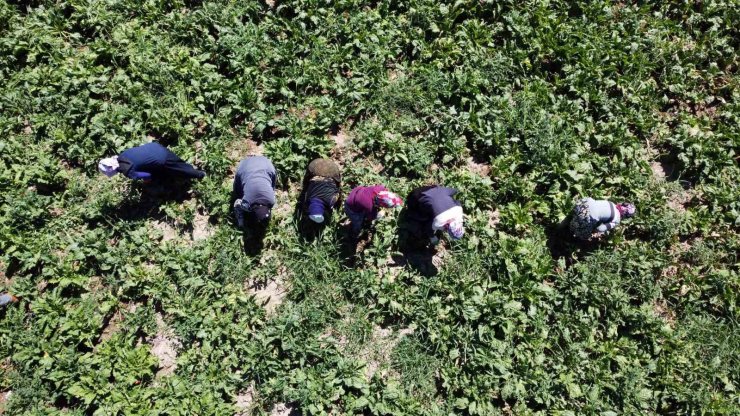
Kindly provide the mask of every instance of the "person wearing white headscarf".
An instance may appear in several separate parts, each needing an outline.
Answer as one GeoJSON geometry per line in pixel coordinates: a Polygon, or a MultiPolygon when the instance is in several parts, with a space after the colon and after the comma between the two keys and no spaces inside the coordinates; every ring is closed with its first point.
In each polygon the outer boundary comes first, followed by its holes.
{"type": "Polygon", "coordinates": [[[438,231],[444,231],[454,240],[460,240],[464,234],[464,222],[462,205],[452,197],[457,193],[456,189],[435,185],[414,189],[407,198],[408,218],[415,223],[428,238],[433,245],[439,242],[438,231]]]}
{"type": "Polygon", "coordinates": [[[569,226],[571,231],[576,238],[583,240],[588,240],[592,238],[597,238],[602,236],[619,225],[622,219],[631,217],[635,215],[636,209],[634,205],[630,203],[622,203],[616,204],[606,200],[596,200],[592,198],[585,198],[578,201],[573,211],[569,226]]]}
{"type": "Polygon", "coordinates": [[[9,304],[18,302],[18,298],[8,293],[0,293],[0,306],[5,306],[9,304]]]}
{"type": "Polygon", "coordinates": [[[205,176],[205,172],[201,171],[184,161],[171,151],[156,141],[122,151],[121,155],[105,158],[99,161],[98,166],[99,171],[108,177],[121,173],[131,179],[138,179],[147,181],[171,177],[201,179],[205,176]]]}
{"type": "Polygon", "coordinates": [[[98,163],[98,167],[99,171],[108,177],[112,177],[119,173],[117,169],[119,169],[118,156],[112,156],[114,157],[104,158],[98,163]]]}

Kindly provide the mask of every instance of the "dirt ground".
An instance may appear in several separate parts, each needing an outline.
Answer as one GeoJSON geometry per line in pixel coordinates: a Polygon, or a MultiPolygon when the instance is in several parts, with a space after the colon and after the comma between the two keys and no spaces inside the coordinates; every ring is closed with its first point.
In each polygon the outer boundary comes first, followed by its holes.
{"type": "Polygon", "coordinates": [[[158,313],[156,315],[157,331],[156,336],[149,340],[152,354],[159,360],[159,369],[156,374],[156,378],[163,377],[172,374],[176,370],[177,350],[181,347],[181,343],[174,335],[165,322],[162,314],[158,313]]]}

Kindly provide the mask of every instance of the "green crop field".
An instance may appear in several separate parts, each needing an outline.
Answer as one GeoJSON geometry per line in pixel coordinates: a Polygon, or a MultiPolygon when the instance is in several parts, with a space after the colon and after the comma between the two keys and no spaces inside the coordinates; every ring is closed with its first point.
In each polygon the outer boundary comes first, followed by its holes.
{"type": "Polygon", "coordinates": [[[243,0],[239,1],[127,0],[0,0],[0,289],[21,299],[0,310],[0,415],[740,415],[740,184],[740,4],[736,0],[672,1],[539,0],[243,0]],[[383,183],[403,196],[416,186],[437,182],[457,189],[466,214],[466,235],[461,241],[443,241],[434,253],[399,254],[396,210],[382,218],[354,257],[345,250],[346,216],[339,214],[316,242],[300,239],[292,215],[307,163],[318,156],[335,158],[343,167],[345,196],[353,185],[383,183]],[[173,199],[152,197],[140,183],[97,173],[97,160],[151,140],[159,141],[209,174],[186,194],[173,199]],[[255,153],[270,157],[281,174],[274,217],[260,255],[247,254],[228,200],[237,161],[255,153]],[[580,197],[634,201],[638,214],[598,243],[578,244],[562,240],[555,229],[580,197]]]}

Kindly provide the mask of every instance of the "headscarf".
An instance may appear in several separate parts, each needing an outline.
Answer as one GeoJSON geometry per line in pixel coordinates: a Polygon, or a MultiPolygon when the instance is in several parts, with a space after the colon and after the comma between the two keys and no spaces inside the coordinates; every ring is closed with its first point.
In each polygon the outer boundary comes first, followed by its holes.
{"type": "Polygon", "coordinates": [[[101,159],[98,165],[98,170],[109,178],[112,177],[118,173],[117,168],[118,170],[119,164],[117,155],[112,157],[101,159]]]}
{"type": "Polygon", "coordinates": [[[447,231],[451,238],[455,240],[459,240],[464,235],[464,231],[463,222],[459,220],[453,220],[447,224],[447,231]]]}
{"type": "Polygon", "coordinates": [[[636,212],[636,206],[630,203],[621,203],[617,205],[617,208],[623,218],[629,218],[634,216],[636,212]]]}
{"type": "Polygon", "coordinates": [[[392,208],[397,207],[402,205],[403,203],[402,199],[396,194],[392,192],[388,191],[379,191],[375,198],[376,205],[386,208],[392,208]]]}
{"type": "Polygon", "coordinates": [[[317,198],[311,198],[309,201],[308,211],[309,217],[311,220],[317,223],[324,223],[324,214],[326,205],[321,199],[317,198]]]}

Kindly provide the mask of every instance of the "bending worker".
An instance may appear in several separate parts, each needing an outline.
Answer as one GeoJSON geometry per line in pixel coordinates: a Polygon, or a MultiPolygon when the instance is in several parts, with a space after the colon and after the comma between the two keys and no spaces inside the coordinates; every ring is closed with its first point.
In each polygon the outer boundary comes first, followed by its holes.
{"type": "Polygon", "coordinates": [[[201,179],[205,176],[205,172],[196,169],[191,165],[179,158],[176,154],[157,142],[152,142],[123,151],[120,155],[102,159],[98,165],[99,171],[109,177],[120,173],[131,179],[138,179],[146,182],[172,178],[188,178],[201,179]]]}
{"type": "Polygon", "coordinates": [[[464,233],[463,212],[460,202],[452,197],[457,193],[456,189],[435,185],[431,185],[418,188],[412,191],[407,198],[407,215],[412,224],[416,228],[415,233],[428,238],[431,244],[436,244],[440,241],[438,235],[440,231],[445,231],[454,240],[461,239],[464,233]]]}
{"type": "Polygon", "coordinates": [[[315,159],[309,164],[304,182],[304,194],[302,202],[303,210],[310,220],[318,224],[324,223],[326,219],[330,217],[332,210],[336,207],[340,197],[341,173],[340,169],[336,163],[329,159],[315,159]]]}
{"type": "Polygon", "coordinates": [[[253,226],[265,228],[269,223],[272,207],[276,204],[275,191],[277,180],[277,172],[271,161],[267,158],[262,156],[254,156],[243,159],[238,166],[233,185],[233,194],[236,199],[233,205],[237,222],[240,228],[244,228],[246,218],[246,223],[253,226]]]}
{"type": "Polygon", "coordinates": [[[10,294],[6,293],[0,293],[0,306],[5,306],[9,304],[18,302],[18,299],[14,296],[10,294]]]}
{"type": "Polygon", "coordinates": [[[402,199],[394,193],[388,191],[384,185],[376,185],[374,186],[359,186],[354,188],[349,194],[345,203],[345,211],[350,220],[350,236],[355,239],[358,238],[365,223],[377,219],[380,213],[380,208],[389,208],[400,207],[403,203],[402,199]]]}
{"type": "Polygon", "coordinates": [[[623,203],[615,204],[606,200],[595,200],[592,198],[585,198],[578,201],[573,211],[570,223],[570,230],[577,239],[586,240],[593,238],[599,238],[611,230],[618,226],[622,219],[631,217],[635,215],[636,209],[634,205],[630,203],[623,203]]]}

